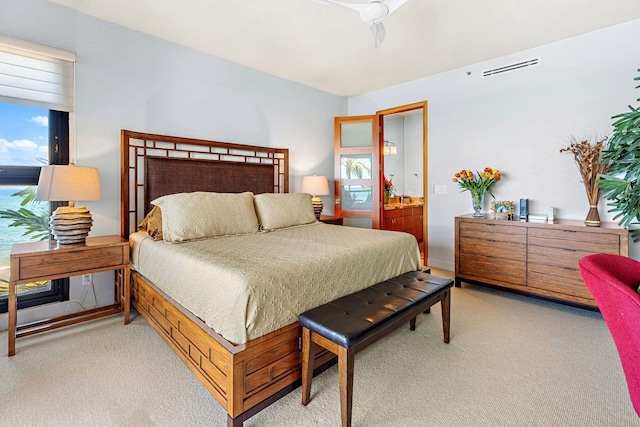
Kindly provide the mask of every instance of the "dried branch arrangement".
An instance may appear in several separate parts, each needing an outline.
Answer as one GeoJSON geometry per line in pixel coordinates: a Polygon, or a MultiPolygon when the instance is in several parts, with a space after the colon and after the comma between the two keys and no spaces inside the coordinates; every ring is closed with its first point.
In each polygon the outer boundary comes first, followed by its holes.
{"type": "Polygon", "coordinates": [[[600,220],[597,208],[600,193],[600,189],[597,182],[600,175],[607,173],[607,166],[601,160],[601,154],[604,149],[604,144],[609,138],[605,137],[593,144],[589,140],[578,141],[573,137],[569,146],[559,151],[562,152],[571,152],[579,169],[587,195],[590,207],[585,223],[591,226],[600,226],[600,220]]]}

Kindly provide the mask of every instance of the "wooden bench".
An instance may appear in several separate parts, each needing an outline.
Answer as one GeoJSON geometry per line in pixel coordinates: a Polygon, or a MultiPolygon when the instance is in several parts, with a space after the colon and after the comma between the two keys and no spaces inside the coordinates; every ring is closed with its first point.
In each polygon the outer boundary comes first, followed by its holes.
{"type": "Polygon", "coordinates": [[[449,343],[450,297],[453,280],[435,276],[419,271],[403,274],[310,310],[300,315],[299,320],[302,328],[302,404],[306,406],[310,401],[311,384],[313,375],[313,356],[315,352],[315,346],[319,345],[337,355],[339,373],[341,417],[343,427],[351,427],[354,354],[395,329],[405,322],[409,321],[411,330],[415,330],[415,321],[417,315],[427,310],[437,302],[441,302],[444,342],[449,343]]]}

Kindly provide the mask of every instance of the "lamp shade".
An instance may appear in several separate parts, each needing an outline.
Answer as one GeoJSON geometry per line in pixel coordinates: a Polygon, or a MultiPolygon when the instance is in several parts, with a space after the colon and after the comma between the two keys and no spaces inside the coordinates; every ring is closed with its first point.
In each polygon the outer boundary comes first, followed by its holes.
{"type": "Polygon", "coordinates": [[[325,195],[329,195],[329,189],[328,180],[326,176],[319,176],[315,175],[313,176],[307,176],[303,177],[302,190],[303,193],[307,193],[313,196],[325,195]]]}
{"type": "Polygon", "coordinates": [[[101,199],[101,189],[98,169],[89,167],[83,167],[75,166],[73,163],[69,165],[55,165],[43,166],[40,173],[36,195],[36,200],[51,201],[74,201],[78,200],[89,201],[101,199]]]}

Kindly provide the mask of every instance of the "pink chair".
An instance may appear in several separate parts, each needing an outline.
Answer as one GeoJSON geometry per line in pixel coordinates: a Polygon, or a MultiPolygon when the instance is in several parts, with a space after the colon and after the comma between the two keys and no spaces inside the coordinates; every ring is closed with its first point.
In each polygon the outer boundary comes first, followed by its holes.
{"type": "Polygon", "coordinates": [[[579,262],[580,272],[587,286],[590,290],[604,318],[617,348],[627,383],[631,400],[636,412],[640,418],[640,295],[635,291],[640,283],[640,262],[622,256],[606,254],[594,254],[582,258],[579,262]]]}

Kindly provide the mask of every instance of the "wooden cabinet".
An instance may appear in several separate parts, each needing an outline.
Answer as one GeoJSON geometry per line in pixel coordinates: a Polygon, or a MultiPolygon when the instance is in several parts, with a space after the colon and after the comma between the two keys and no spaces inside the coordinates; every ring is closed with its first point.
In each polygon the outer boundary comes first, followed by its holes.
{"type": "Polygon", "coordinates": [[[400,206],[388,207],[390,208],[385,207],[384,213],[383,228],[387,230],[406,232],[415,236],[418,241],[423,240],[423,206],[400,206]]]}
{"type": "Polygon", "coordinates": [[[527,293],[571,303],[592,306],[596,305],[589,291],[583,283],[578,267],[578,259],[593,253],[607,253],[628,256],[628,232],[614,224],[603,223],[601,227],[586,227],[583,221],[558,220],[553,223],[532,223],[463,216],[455,218],[455,274],[457,287],[463,281],[467,281],[504,287],[527,293]]]}

